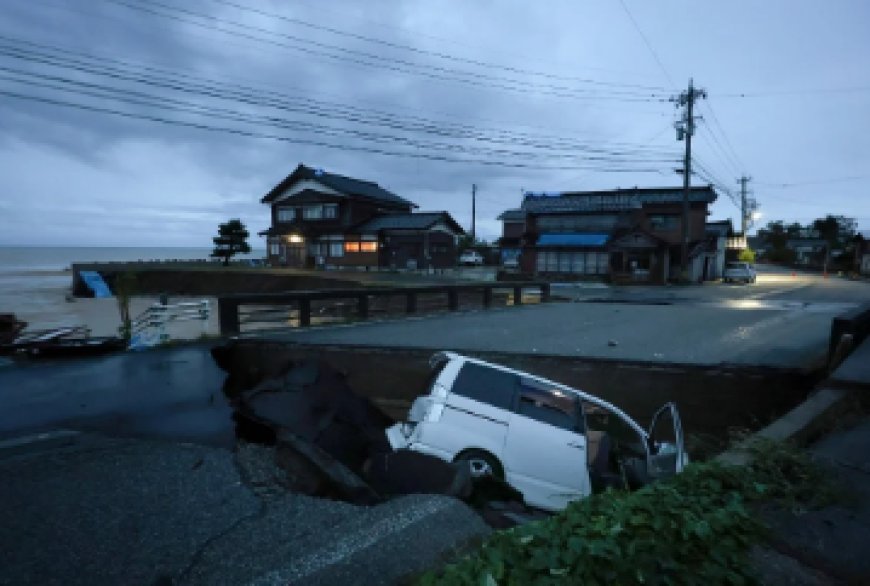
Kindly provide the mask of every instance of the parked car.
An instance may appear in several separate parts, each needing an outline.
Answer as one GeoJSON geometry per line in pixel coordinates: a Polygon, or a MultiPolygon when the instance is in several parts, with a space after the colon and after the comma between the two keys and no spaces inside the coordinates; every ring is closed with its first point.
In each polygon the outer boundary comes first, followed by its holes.
{"type": "Polygon", "coordinates": [[[756,273],[752,265],[746,262],[728,262],[725,267],[723,278],[724,283],[733,282],[755,283],[756,279],[756,273]]]}
{"type": "Polygon", "coordinates": [[[491,475],[502,479],[522,493],[527,504],[546,510],[561,510],[571,501],[587,497],[595,490],[610,486],[638,487],[658,479],[680,473],[689,460],[683,448],[683,434],[679,414],[674,403],[667,403],[656,412],[648,430],[642,427],[617,407],[590,394],[534,375],[449,352],[439,352],[430,359],[432,370],[425,394],[415,400],[405,421],[387,428],[387,437],[393,449],[409,449],[438,457],[448,462],[467,461],[474,476],[491,475]]]}
{"type": "Polygon", "coordinates": [[[484,261],[482,255],[476,251],[471,250],[467,250],[460,255],[459,260],[459,265],[465,265],[480,266],[484,264],[484,261]]]}

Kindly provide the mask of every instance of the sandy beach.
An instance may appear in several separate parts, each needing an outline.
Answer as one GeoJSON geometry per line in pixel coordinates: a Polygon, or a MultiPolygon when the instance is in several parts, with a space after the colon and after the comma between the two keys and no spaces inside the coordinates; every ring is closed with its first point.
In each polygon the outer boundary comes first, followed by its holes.
{"type": "MultiPolygon", "coordinates": [[[[21,270],[0,274],[0,313],[12,313],[28,323],[28,331],[68,326],[86,326],[93,336],[108,336],[117,335],[121,322],[116,298],[72,298],[68,297],[72,274],[67,271],[37,270],[32,271],[21,270]]],[[[166,333],[174,340],[196,339],[203,334],[218,335],[217,307],[215,297],[194,297],[173,296],[167,301],[171,304],[209,300],[210,310],[208,321],[172,321],[166,328],[166,333]]],[[[155,296],[141,296],[131,299],[131,315],[134,319],[160,300],[155,296]]]]}

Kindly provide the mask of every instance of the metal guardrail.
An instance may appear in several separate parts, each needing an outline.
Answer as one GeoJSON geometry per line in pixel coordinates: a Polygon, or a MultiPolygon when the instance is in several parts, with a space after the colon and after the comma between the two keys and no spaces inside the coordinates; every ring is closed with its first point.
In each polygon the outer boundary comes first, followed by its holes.
{"type": "Polygon", "coordinates": [[[131,347],[147,347],[170,341],[166,326],[172,322],[191,321],[202,321],[202,334],[207,334],[207,324],[211,309],[209,300],[204,300],[197,302],[187,302],[172,304],[165,304],[155,303],[134,319],[131,324],[131,347]]]}
{"type": "Polygon", "coordinates": [[[264,306],[259,312],[262,319],[253,321],[266,321],[265,316],[272,314],[286,315],[287,305],[295,309],[299,328],[311,326],[312,312],[312,302],[326,300],[352,300],[356,319],[364,320],[370,317],[371,298],[404,296],[404,314],[416,314],[419,309],[419,299],[421,295],[441,294],[445,296],[448,311],[458,311],[460,303],[460,293],[480,291],[484,308],[492,307],[494,290],[512,290],[513,304],[518,305],[523,304],[522,291],[529,288],[539,289],[541,303],[550,299],[550,282],[513,282],[508,283],[479,283],[417,286],[413,287],[371,287],[348,289],[333,289],[276,293],[226,295],[218,297],[218,321],[221,335],[233,335],[241,332],[241,319],[240,306],[264,306]]]}

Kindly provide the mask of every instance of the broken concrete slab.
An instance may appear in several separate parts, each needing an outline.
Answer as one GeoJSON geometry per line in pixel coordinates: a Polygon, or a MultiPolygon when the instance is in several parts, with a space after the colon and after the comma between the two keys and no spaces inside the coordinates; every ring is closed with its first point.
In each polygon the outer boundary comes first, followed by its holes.
{"type": "Polygon", "coordinates": [[[252,389],[235,393],[233,400],[237,415],[268,428],[276,438],[279,433],[286,432],[319,448],[358,474],[364,462],[374,454],[391,451],[383,430],[394,421],[379,410],[371,401],[354,393],[348,385],[343,374],[322,362],[291,363],[283,374],[264,380],[252,389]]]}

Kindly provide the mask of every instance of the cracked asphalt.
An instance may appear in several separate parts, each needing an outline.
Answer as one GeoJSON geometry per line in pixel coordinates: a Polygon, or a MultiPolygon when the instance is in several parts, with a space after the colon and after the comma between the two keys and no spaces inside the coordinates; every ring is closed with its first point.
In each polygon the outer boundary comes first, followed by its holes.
{"type": "Polygon", "coordinates": [[[0,444],[0,502],[3,508],[0,538],[3,554],[0,576],[1,585],[149,585],[391,584],[409,573],[419,572],[468,541],[489,531],[481,519],[461,502],[448,497],[416,495],[401,498],[372,508],[287,493],[262,496],[243,483],[232,452],[220,448],[137,439],[116,439],[84,434],[38,439],[30,443],[0,444]]]}

